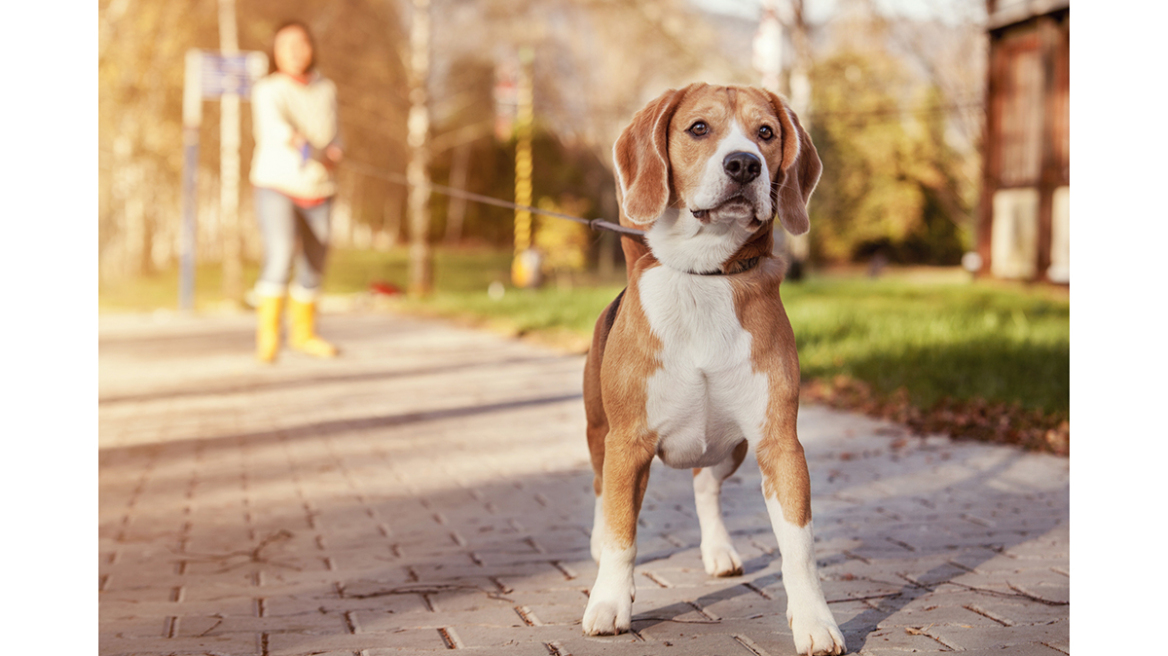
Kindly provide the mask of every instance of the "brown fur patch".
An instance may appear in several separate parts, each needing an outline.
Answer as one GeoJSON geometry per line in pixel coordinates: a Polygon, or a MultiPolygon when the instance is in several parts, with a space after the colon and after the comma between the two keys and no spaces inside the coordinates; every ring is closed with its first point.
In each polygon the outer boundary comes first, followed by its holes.
{"type": "Polygon", "coordinates": [[[741,247],[722,264],[722,273],[731,274],[739,272],[749,261],[770,256],[773,249],[773,221],[768,221],[741,247]]]}
{"type": "Polygon", "coordinates": [[[822,171],[822,164],[810,136],[802,127],[797,117],[782,98],[768,91],[767,96],[782,125],[783,155],[780,174],[773,179],[772,186],[777,214],[786,229],[794,235],[806,233],[809,228],[809,219],[807,211],[807,203],[816,186],[822,171]]]}
{"type": "Polygon", "coordinates": [[[594,473],[594,492],[598,497],[602,492],[602,471],[604,459],[604,443],[609,429],[607,417],[604,411],[600,382],[600,371],[607,340],[624,292],[619,295],[598,317],[584,369],[583,392],[587,426],[587,440],[594,473]]]}
{"type": "Polygon", "coordinates": [[[635,541],[636,524],[649,474],[649,467],[656,452],[657,437],[646,425],[647,380],[660,366],[661,342],[652,332],[642,309],[637,281],[644,268],[658,265],[650,257],[639,261],[613,320],[608,323],[609,308],[600,316],[586,365],[584,385],[589,448],[594,472],[594,492],[602,494],[608,537],[619,548],[629,547],[635,541]]]}
{"type": "Polygon", "coordinates": [[[631,122],[622,132],[614,145],[614,162],[617,168],[621,221],[623,225],[628,218],[635,226],[651,222],[666,209],[671,197],[668,144],[667,140],[670,128],[670,121],[677,104],[691,87],[680,90],[668,90],[636,113],[631,122]]]}
{"type": "Polygon", "coordinates": [[[754,371],[768,376],[767,419],[756,452],[763,479],[763,495],[778,500],[788,521],[803,527],[811,518],[809,476],[804,453],[796,432],[800,377],[795,338],[779,295],[779,287],[782,277],[781,261],[766,257],[759,267],[743,275],[731,278],[736,310],[740,323],[752,336],[752,359],[754,371]]]}
{"type": "MultiPolygon", "coordinates": [[[[622,235],[620,241],[626,264],[627,274],[627,279],[632,280],[637,262],[643,257],[651,253],[650,249],[644,239],[636,239],[622,235]]],[[[646,226],[637,224],[628,219],[623,208],[623,191],[618,183],[616,191],[619,213],[619,223],[623,226],[642,229],[646,226]]]]}

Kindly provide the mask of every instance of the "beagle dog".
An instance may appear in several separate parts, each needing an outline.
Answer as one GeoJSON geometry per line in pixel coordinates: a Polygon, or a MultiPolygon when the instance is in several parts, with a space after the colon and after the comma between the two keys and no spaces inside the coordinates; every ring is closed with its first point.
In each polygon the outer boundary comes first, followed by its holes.
{"type": "Polygon", "coordinates": [[[629,284],[599,317],[583,375],[587,436],[594,473],[595,517],[590,548],[600,567],[582,620],[585,635],[617,634],[630,629],[637,520],[654,456],[674,468],[692,468],[703,563],[710,576],[740,576],[744,569],[721,517],[720,486],[742,463],[749,447],[754,447],[763,479],[762,490],[782,558],[782,578],[788,598],[787,617],[799,654],[842,654],[847,647],[822,593],[813,550],[808,468],[796,431],[800,378],[795,339],[778,293],[785,266],[772,255],[774,216],[794,235],[808,231],[807,203],[822,170],[817,151],[792,110],[779,96],[758,88],[696,84],[663,93],[636,114],[613,146],[622,225],[646,228],[644,243],[623,236],[629,284]]]}

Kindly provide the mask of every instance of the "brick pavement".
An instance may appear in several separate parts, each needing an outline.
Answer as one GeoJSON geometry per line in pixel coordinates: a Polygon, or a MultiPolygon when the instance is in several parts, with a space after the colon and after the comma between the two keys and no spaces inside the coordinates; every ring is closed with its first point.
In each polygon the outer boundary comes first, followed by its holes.
{"type": "MultiPolygon", "coordinates": [[[[596,568],[588,556],[592,504],[580,389],[583,358],[492,335],[379,312],[323,316],[323,330],[345,348],[344,357],[331,363],[286,355],[274,368],[251,362],[251,317],[103,317],[100,322],[100,654],[219,654],[268,656],[421,654],[455,649],[497,655],[791,654],[795,648],[784,618],[785,598],[755,462],[750,458],[724,488],[727,524],[745,561],[745,576],[711,581],[702,570],[690,475],[655,463],[641,521],[633,634],[585,639],[579,625],[596,568]]],[[[817,549],[825,592],[853,654],[950,653],[1039,656],[1069,653],[1068,461],[1002,447],[909,436],[895,425],[810,405],[801,409],[799,425],[811,468],[817,549]]]]}

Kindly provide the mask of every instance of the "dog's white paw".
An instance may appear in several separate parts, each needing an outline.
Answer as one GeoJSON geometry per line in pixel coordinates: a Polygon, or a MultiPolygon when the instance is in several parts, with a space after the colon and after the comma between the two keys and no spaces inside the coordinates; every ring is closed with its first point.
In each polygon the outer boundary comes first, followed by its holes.
{"type": "Polygon", "coordinates": [[[596,580],[591,590],[583,619],[583,632],[587,635],[615,635],[629,630],[631,623],[631,607],[636,591],[633,575],[637,548],[633,545],[621,550],[607,548],[602,552],[596,580]]]}
{"type": "Polygon", "coordinates": [[[583,620],[583,631],[585,635],[595,636],[602,635],[615,635],[629,631],[631,624],[631,610],[632,600],[630,595],[614,598],[602,598],[595,590],[588,601],[583,620]]]}
{"type": "Polygon", "coordinates": [[[718,542],[707,545],[704,541],[701,546],[701,553],[705,571],[710,575],[716,577],[724,577],[739,576],[743,574],[743,567],[741,558],[730,542],[718,542]]]}
{"type": "Polygon", "coordinates": [[[822,609],[815,613],[788,614],[789,623],[793,634],[797,653],[801,655],[829,655],[836,656],[846,653],[846,644],[836,622],[825,605],[822,609]]]}

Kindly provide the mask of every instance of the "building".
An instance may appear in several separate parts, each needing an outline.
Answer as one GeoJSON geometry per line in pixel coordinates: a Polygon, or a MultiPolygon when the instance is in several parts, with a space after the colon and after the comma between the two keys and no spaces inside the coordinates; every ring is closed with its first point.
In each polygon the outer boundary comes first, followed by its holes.
{"type": "Polygon", "coordinates": [[[982,193],[978,232],[978,251],[982,261],[981,274],[1004,278],[1069,284],[1069,0],[987,0],[989,49],[982,193]]]}

